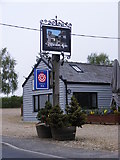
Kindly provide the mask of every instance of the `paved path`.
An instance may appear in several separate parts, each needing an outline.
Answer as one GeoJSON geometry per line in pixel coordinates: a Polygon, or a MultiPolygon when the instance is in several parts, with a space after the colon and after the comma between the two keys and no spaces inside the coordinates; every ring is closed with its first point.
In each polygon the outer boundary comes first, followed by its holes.
{"type": "Polygon", "coordinates": [[[40,138],[34,139],[24,139],[7,137],[3,136],[2,140],[3,144],[3,154],[4,158],[6,158],[10,156],[10,158],[14,158],[14,156],[18,154],[20,156],[15,158],[29,158],[30,155],[30,157],[39,158],[58,158],[75,158],[118,158],[118,153],[116,152],[103,151],[89,150],[75,148],[67,147],[55,144],[50,140],[50,141],[43,139],[38,139],[40,138]],[[14,153],[18,153],[16,154],[14,153]]]}
{"type": "Polygon", "coordinates": [[[63,157],[56,156],[52,155],[39,152],[32,151],[24,149],[19,148],[8,143],[4,143],[3,141],[2,146],[3,151],[2,156],[2,158],[43,158],[41,159],[46,158],[52,158],[50,159],[55,158],[60,158],[62,159],[63,157]]]}

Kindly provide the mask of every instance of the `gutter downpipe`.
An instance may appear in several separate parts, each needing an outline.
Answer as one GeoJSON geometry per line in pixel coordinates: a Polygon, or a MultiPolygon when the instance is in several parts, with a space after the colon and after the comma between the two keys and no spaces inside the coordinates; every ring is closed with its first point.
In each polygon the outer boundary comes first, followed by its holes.
{"type": "Polygon", "coordinates": [[[68,105],[68,97],[67,92],[68,94],[67,89],[67,80],[65,79],[63,79],[62,74],[59,78],[63,81],[65,85],[66,97],[66,105],[68,105]]]}
{"type": "Polygon", "coordinates": [[[65,85],[66,95],[66,105],[68,105],[68,100],[67,87],[67,80],[63,80],[65,85]]]}

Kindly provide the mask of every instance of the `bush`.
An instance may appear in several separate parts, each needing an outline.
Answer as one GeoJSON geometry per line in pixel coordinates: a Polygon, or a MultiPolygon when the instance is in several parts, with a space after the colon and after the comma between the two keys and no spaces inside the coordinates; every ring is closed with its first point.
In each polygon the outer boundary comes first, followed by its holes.
{"type": "Polygon", "coordinates": [[[45,123],[47,126],[48,122],[48,117],[49,111],[52,107],[52,104],[48,101],[46,101],[44,108],[42,108],[39,110],[36,118],[41,122],[39,123],[45,123]]]}
{"type": "Polygon", "coordinates": [[[3,97],[2,100],[2,106],[0,106],[0,108],[20,108],[23,103],[23,97],[21,96],[22,97],[16,96],[13,96],[9,97],[3,97]]]}
{"type": "Polygon", "coordinates": [[[86,122],[86,118],[87,120],[86,114],[84,113],[79,105],[79,103],[78,103],[76,98],[73,96],[72,95],[70,105],[67,105],[66,107],[66,111],[69,121],[70,122],[72,126],[77,126],[82,128],[82,124],[83,126],[86,122]]]}
{"type": "Polygon", "coordinates": [[[64,114],[63,113],[63,112],[59,105],[53,107],[52,108],[49,113],[49,123],[52,128],[61,128],[67,126],[68,126],[68,117],[64,114]]]}
{"type": "Polygon", "coordinates": [[[77,127],[75,126],[82,127],[86,122],[86,114],[83,113],[80,106],[75,97],[72,96],[71,100],[70,105],[67,105],[66,108],[66,113],[65,115],[59,105],[52,107],[52,108],[49,113],[49,123],[52,128],[59,128],[73,126],[77,127]]]}

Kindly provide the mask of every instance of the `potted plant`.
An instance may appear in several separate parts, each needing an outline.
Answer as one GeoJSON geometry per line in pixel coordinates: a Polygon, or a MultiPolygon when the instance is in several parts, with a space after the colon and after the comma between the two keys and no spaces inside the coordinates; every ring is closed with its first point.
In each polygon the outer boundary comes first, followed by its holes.
{"type": "Polygon", "coordinates": [[[87,123],[100,123],[101,121],[101,115],[100,117],[101,112],[98,110],[89,110],[91,111],[87,111],[87,123]]]}
{"type": "Polygon", "coordinates": [[[103,109],[100,111],[99,109],[98,112],[90,111],[92,112],[88,113],[87,118],[87,123],[93,123],[108,124],[120,124],[120,114],[119,110],[117,111],[115,106],[114,106],[109,109],[103,109]],[[92,114],[93,113],[95,114],[92,114]]]}
{"type": "Polygon", "coordinates": [[[66,106],[66,114],[65,112],[64,114],[59,105],[52,107],[52,108],[49,113],[49,123],[51,128],[52,136],[54,139],[59,140],[75,140],[76,128],[76,126],[81,127],[82,127],[83,124],[85,124],[85,115],[82,111],[75,98],[73,97],[72,96],[70,106],[66,106]]]}
{"type": "Polygon", "coordinates": [[[101,116],[101,123],[106,124],[120,124],[120,112],[112,108],[111,109],[110,111],[106,110],[104,110],[103,114],[101,116]]]}
{"type": "Polygon", "coordinates": [[[36,124],[36,128],[37,132],[39,138],[51,138],[52,136],[50,127],[48,121],[48,117],[49,111],[52,107],[51,103],[47,101],[46,100],[45,107],[41,109],[40,109],[37,115],[37,117],[36,118],[40,121],[36,124]]]}
{"type": "Polygon", "coordinates": [[[64,114],[59,105],[53,107],[52,108],[49,113],[49,122],[51,129],[53,139],[60,140],[70,140],[74,139],[74,134],[75,130],[72,132],[69,131],[70,125],[68,121],[68,118],[66,114],[64,114]]]}
{"type": "Polygon", "coordinates": [[[79,103],[78,103],[76,98],[73,96],[72,95],[70,105],[67,105],[66,108],[66,113],[68,116],[69,122],[70,122],[72,126],[79,127],[83,128],[82,127],[82,124],[83,126],[86,122],[86,114],[84,113],[79,105],[79,103]]]}

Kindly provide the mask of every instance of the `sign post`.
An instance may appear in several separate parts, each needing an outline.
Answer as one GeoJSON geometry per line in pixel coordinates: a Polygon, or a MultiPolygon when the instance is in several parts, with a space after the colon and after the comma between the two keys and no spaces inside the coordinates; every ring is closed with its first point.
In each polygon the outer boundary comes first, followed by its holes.
{"type": "MultiPolygon", "coordinates": [[[[120,38],[120,0],[118,3],[118,37],[120,38]]],[[[118,40],[118,61],[120,65],[120,40],[119,38],[118,40]]]]}
{"type": "Polygon", "coordinates": [[[66,52],[66,55],[69,59],[71,55],[71,23],[66,22],[65,24],[62,20],[58,20],[56,15],[56,19],[52,19],[48,21],[49,20],[41,20],[40,23],[40,54],[45,54],[49,55],[52,50],[52,79],[53,85],[52,83],[53,89],[53,106],[59,105],[59,80],[60,62],[60,55],[62,55],[64,60],[64,52],[66,52]],[[50,52],[45,52],[48,51],[50,52]],[[41,40],[42,38],[42,42],[41,40]],[[53,53],[54,52],[56,53],[53,53]]]}
{"type": "Polygon", "coordinates": [[[53,65],[52,70],[52,74],[53,78],[52,76],[53,80],[53,106],[55,106],[59,104],[59,77],[60,63],[60,55],[57,55],[53,54],[52,57],[52,63],[53,65]]]}

